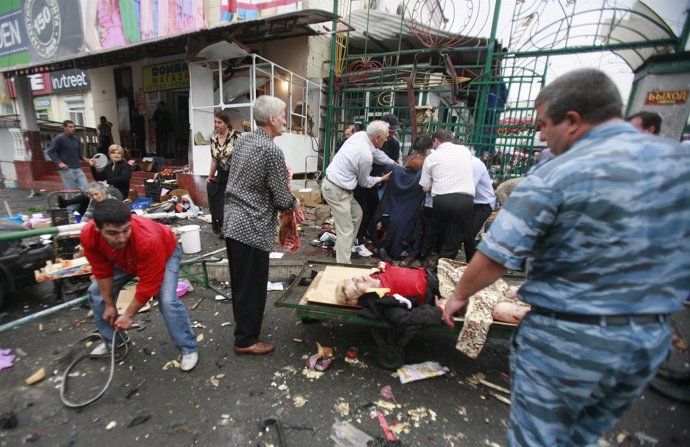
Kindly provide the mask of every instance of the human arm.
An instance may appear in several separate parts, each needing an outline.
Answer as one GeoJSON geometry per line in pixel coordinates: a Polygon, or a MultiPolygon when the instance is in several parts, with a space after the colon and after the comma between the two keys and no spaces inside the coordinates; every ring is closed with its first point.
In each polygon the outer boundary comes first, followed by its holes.
{"type": "Polygon", "coordinates": [[[213,182],[215,179],[215,175],[217,168],[218,161],[214,158],[213,157],[211,160],[210,167],[210,171],[207,180],[207,182],[213,182]]]}
{"type": "MultiPolygon", "coordinates": [[[[96,165],[92,165],[92,160],[89,160],[90,170],[93,177],[95,181],[106,181],[107,179],[106,175],[104,171],[104,168],[99,169],[94,166],[96,165]]],[[[95,164],[95,160],[93,163],[95,164]]]]}
{"type": "Polygon", "coordinates": [[[48,150],[47,148],[46,154],[52,162],[56,164],[58,169],[63,170],[68,168],[67,165],[62,162],[59,158],[57,154],[58,148],[61,143],[61,138],[59,134],[58,136],[54,137],[50,144],[48,150]]]}
{"type": "Polygon", "coordinates": [[[481,252],[477,251],[459,281],[445,306],[443,314],[443,322],[453,329],[455,325],[453,315],[466,306],[470,297],[479,291],[500,279],[507,270],[504,266],[485,255],[481,252]]]}
{"type": "Polygon", "coordinates": [[[275,145],[273,149],[267,152],[266,169],[267,181],[267,185],[271,192],[273,207],[276,211],[287,211],[296,208],[297,204],[297,199],[291,193],[288,184],[288,173],[282,151],[275,145]]]}
{"type": "Polygon", "coordinates": [[[372,155],[375,163],[381,165],[397,164],[395,163],[397,162],[392,159],[381,149],[373,148],[372,151],[372,155]]]}
{"type": "Polygon", "coordinates": [[[114,325],[115,329],[119,331],[124,330],[131,329],[133,321],[135,315],[147,304],[133,299],[123,314],[121,315],[115,320],[114,325]]]}
{"type": "Polygon", "coordinates": [[[103,319],[113,327],[118,316],[117,310],[115,306],[112,294],[113,288],[113,279],[111,275],[110,277],[99,279],[96,280],[104,303],[103,319]]]}
{"type": "Polygon", "coordinates": [[[391,174],[390,172],[381,177],[373,177],[369,175],[372,167],[372,159],[365,154],[359,153],[356,158],[354,158],[353,162],[356,166],[357,170],[357,184],[362,187],[366,188],[370,188],[380,183],[384,183],[389,179],[391,174]]]}

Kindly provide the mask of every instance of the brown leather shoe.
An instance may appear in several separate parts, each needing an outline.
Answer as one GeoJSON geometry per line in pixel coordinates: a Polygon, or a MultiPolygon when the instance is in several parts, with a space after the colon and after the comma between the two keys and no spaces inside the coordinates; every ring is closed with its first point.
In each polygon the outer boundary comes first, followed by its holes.
{"type": "Polygon", "coordinates": [[[235,346],[234,349],[235,353],[239,354],[243,354],[262,355],[270,353],[274,350],[274,345],[260,341],[250,346],[245,348],[235,346]]]}

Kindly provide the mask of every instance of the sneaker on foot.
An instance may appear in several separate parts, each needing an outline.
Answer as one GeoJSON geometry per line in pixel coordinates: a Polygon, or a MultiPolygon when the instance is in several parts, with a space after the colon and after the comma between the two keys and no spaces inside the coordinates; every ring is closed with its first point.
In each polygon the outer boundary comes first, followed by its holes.
{"type": "MultiPolygon", "coordinates": [[[[100,342],[90,353],[90,357],[96,357],[105,356],[110,354],[110,350],[111,342],[108,343],[104,342],[100,342]]],[[[125,344],[129,342],[129,338],[126,337],[124,342],[122,341],[116,345],[116,349],[122,348],[125,344]]]]}
{"type": "Polygon", "coordinates": [[[196,365],[198,361],[198,352],[191,352],[193,353],[183,355],[180,364],[180,370],[186,372],[191,371],[196,365]]]}
{"type": "Polygon", "coordinates": [[[359,245],[354,247],[354,252],[363,257],[370,257],[374,254],[371,251],[366,248],[364,244],[359,245]]]}

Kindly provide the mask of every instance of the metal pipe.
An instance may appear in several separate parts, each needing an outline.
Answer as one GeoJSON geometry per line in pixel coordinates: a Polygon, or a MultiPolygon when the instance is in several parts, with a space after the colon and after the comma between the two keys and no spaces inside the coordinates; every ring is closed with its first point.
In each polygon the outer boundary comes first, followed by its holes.
{"type": "Polygon", "coordinates": [[[55,227],[50,227],[43,229],[29,230],[17,231],[0,234],[0,242],[12,241],[36,236],[68,233],[74,231],[80,231],[86,224],[79,223],[77,224],[66,225],[55,227]]]}
{"type": "Polygon", "coordinates": [[[0,327],[0,332],[17,327],[23,324],[54,313],[64,309],[70,307],[80,304],[88,299],[88,295],[69,301],[47,309],[45,309],[36,313],[2,325],[0,327]]]}

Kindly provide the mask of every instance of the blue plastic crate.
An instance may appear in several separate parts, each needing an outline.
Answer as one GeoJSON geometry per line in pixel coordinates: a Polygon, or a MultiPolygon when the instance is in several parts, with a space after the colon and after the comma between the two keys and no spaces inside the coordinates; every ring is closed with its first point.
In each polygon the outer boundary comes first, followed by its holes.
{"type": "Polygon", "coordinates": [[[21,224],[23,224],[23,220],[21,215],[14,215],[16,216],[6,217],[2,217],[3,220],[6,220],[15,222],[21,224]]]}
{"type": "Polygon", "coordinates": [[[130,209],[133,210],[145,210],[149,208],[153,202],[153,198],[137,198],[135,201],[130,204],[130,209]]]}

